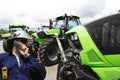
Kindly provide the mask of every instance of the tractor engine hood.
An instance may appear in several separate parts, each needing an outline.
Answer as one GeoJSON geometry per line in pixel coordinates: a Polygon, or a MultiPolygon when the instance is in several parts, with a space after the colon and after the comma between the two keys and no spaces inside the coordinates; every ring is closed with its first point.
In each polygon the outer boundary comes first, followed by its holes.
{"type": "Polygon", "coordinates": [[[47,38],[51,38],[49,37],[54,36],[55,33],[60,34],[60,29],[48,29],[50,30],[45,30],[37,33],[39,37],[40,38],[42,39],[47,38]]]}

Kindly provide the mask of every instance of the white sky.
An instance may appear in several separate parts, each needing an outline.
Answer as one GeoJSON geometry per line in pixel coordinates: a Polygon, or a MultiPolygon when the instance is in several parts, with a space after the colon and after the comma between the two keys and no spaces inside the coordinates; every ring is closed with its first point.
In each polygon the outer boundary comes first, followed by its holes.
{"type": "Polygon", "coordinates": [[[69,15],[76,15],[80,17],[81,17],[81,22],[84,23],[91,20],[102,17],[103,16],[112,14],[117,13],[120,8],[120,0],[0,0],[0,28],[7,27],[9,26],[7,25],[14,23],[14,24],[18,24],[21,23],[31,27],[40,27],[42,23],[43,24],[46,24],[50,18],[53,19],[58,16],[63,15],[66,13],[69,15]]]}

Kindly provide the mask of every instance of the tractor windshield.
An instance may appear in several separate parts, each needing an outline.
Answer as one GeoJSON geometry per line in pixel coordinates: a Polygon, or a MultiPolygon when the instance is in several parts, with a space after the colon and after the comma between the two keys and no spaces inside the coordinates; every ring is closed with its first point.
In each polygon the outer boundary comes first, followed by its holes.
{"type": "Polygon", "coordinates": [[[21,24],[17,25],[11,24],[9,26],[10,33],[11,31],[12,33],[16,31],[26,31],[27,33],[27,29],[28,29],[30,28],[24,25],[19,25],[21,24]]]}
{"type": "MultiPolygon", "coordinates": [[[[72,17],[68,17],[67,25],[66,29],[67,27],[68,30],[76,26],[80,25],[80,23],[79,18],[72,17]]],[[[63,19],[59,19],[55,22],[57,23],[52,27],[54,28],[58,28],[66,26],[65,25],[65,17],[64,19],[62,18],[63,19]]]]}
{"type": "Polygon", "coordinates": [[[42,26],[41,31],[46,30],[50,29],[49,28],[49,26],[42,26]]]}
{"type": "Polygon", "coordinates": [[[25,28],[10,28],[10,32],[21,31],[25,30],[23,29],[25,28]]]}

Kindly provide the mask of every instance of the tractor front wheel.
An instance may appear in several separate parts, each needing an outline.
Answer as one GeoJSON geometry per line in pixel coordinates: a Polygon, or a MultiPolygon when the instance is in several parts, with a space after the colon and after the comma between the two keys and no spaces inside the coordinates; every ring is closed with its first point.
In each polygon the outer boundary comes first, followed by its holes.
{"type": "Polygon", "coordinates": [[[59,49],[57,43],[55,39],[51,38],[52,39],[49,39],[44,42],[43,43],[40,47],[39,51],[40,49],[39,54],[39,56],[42,63],[46,66],[51,66],[57,64],[59,61],[57,55],[59,51],[59,49]]]}
{"type": "Polygon", "coordinates": [[[5,52],[8,52],[9,51],[8,42],[7,44],[7,39],[3,39],[3,48],[5,52]]]}

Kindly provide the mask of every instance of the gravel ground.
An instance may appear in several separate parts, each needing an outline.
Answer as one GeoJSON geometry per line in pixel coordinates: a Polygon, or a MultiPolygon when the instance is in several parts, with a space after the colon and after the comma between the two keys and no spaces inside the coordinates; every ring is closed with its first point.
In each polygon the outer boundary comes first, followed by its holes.
{"type": "MultiPolygon", "coordinates": [[[[45,80],[56,80],[57,69],[57,65],[50,67],[46,67],[47,73],[45,80]]],[[[2,41],[0,41],[0,53],[3,53],[4,52],[2,44],[2,41]]]]}

